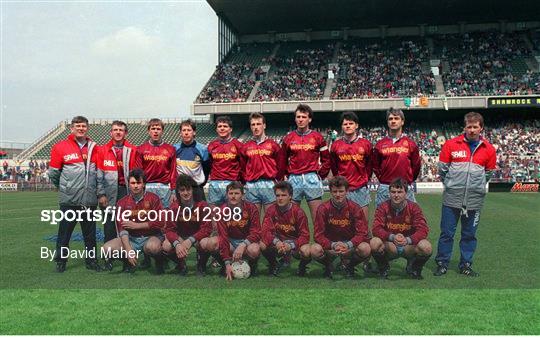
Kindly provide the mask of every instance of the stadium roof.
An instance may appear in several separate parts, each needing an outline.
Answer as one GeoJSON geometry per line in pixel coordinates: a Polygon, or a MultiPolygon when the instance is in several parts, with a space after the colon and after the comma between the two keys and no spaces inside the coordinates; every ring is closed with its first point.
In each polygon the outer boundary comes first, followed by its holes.
{"type": "Polygon", "coordinates": [[[387,25],[391,27],[399,27],[422,24],[437,25],[456,24],[461,21],[478,23],[495,22],[499,20],[518,21],[529,21],[538,20],[540,9],[540,1],[522,0],[514,0],[510,2],[499,0],[363,0],[225,0],[206,0],[216,13],[229,23],[230,27],[240,35],[261,34],[273,31],[278,33],[301,32],[307,29],[315,31],[334,30],[339,30],[345,27],[352,29],[371,28],[381,25],[387,25]]]}

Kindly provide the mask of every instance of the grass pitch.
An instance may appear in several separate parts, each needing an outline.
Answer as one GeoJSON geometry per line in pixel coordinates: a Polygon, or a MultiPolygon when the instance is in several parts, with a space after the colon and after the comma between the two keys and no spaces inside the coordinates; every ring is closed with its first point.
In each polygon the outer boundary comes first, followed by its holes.
{"type": "MultiPolygon", "coordinates": [[[[493,193],[488,195],[477,234],[479,241],[474,267],[481,273],[480,278],[468,278],[457,274],[459,227],[456,239],[453,260],[447,275],[439,278],[432,276],[433,259],[426,266],[423,281],[411,281],[404,273],[404,259],[392,262],[391,278],[385,282],[360,272],[355,280],[344,279],[338,272],[334,281],[322,279],[322,266],[311,262],[307,279],[294,276],[296,262],[278,278],[267,277],[264,257],[259,262],[260,276],[252,279],[227,282],[215,272],[204,278],[195,277],[193,252],[188,263],[190,270],[188,277],[180,278],[171,272],[163,276],[153,275],[153,269],[136,272],[133,276],[120,273],[118,264],[113,272],[97,273],[86,270],[82,259],[70,260],[65,274],[54,274],[54,264],[40,258],[40,247],[45,246],[53,249],[55,244],[44,239],[56,233],[58,226],[40,222],[40,210],[57,208],[56,193],[1,193],[0,198],[0,286],[0,334],[540,334],[540,318],[540,253],[539,194],[521,194],[493,193]]],[[[441,195],[417,195],[431,228],[430,238],[435,250],[439,231],[441,195]]],[[[82,242],[72,242],[72,248],[82,249],[82,242]]],[[[81,232],[78,225],[74,232],[81,232]]]]}

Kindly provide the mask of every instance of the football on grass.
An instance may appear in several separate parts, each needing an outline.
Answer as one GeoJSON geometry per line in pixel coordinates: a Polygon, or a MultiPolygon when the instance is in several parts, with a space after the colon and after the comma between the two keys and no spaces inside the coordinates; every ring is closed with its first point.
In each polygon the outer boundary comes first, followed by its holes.
{"type": "Polygon", "coordinates": [[[250,267],[246,261],[236,261],[231,264],[233,276],[236,279],[245,279],[249,277],[250,275],[250,267]]]}

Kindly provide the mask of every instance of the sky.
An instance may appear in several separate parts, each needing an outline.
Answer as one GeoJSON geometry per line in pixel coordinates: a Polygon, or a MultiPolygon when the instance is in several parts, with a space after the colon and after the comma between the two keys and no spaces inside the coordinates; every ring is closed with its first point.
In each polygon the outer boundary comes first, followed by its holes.
{"type": "Polygon", "coordinates": [[[85,1],[16,1],[10,2],[1,0],[1,142],[33,142],[61,121],[80,114],[89,118],[115,118],[184,117],[189,115],[191,104],[210,77],[217,63],[217,16],[204,0],[151,2],[85,1]]]}

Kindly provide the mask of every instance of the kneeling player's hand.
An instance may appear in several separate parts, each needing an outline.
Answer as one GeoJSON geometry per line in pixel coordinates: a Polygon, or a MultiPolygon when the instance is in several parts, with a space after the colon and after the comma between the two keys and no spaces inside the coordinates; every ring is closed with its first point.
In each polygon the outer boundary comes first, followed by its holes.
{"type": "Polygon", "coordinates": [[[246,244],[245,243],[241,243],[236,249],[233,254],[233,260],[236,261],[240,260],[243,256],[246,248],[246,244]]]}
{"type": "Polygon", "coordinates": [[[226,264],[226,280],[231,280],[233,279],[232,268],[231,264],[226,264]]]}
{"type": "MultiPolygon", "coordinates": [[[[128,258],[128,262],[131,266],[135,267],[136,266],[138,261],[136,257],[136,255],[129,255],[128,258]]],[[[131,253],[134,252],[132,247],[128,247],[130,248],[126,248],[126,251],[131,253]]]]}
{"type": "Polygon", "coordinates": [[[186,258],[188,251],[183,244],[183,243],[176,245],[175,249],[177,257],[180,259],[186,258]]]}
{"type": "Polygon", "coordinates": [[[395,244],[398,246],[403,246],[407,244],[407,241],[405,236],[404,235],[400,233],[395,236],[394,243],[395,244]]]}
{"type": "Polygon", "coordinates": [[[338,242],[335,247],[335,249],[336,253],[341,254],[346,254],[348,251],[348,247],[345,243],[341,242],[338,242]]]}
{"type": "Polygon", "coordinates": [[[292,248],[291,248],[290,244],[286,243],[283,243],[283,246],[282,253],[286,253],[290,251],[291,251],[292,248]]]}

